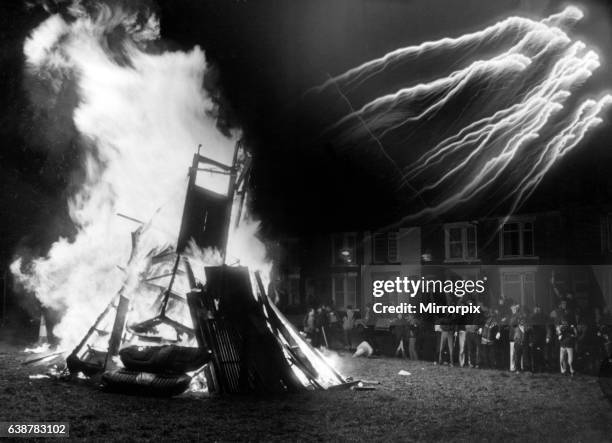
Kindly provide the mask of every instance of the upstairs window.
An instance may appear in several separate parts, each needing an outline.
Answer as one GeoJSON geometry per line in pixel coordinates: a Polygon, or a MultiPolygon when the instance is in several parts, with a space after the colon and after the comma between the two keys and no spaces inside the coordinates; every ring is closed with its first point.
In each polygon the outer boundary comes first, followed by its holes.
{"type": "Polygon", "coordinates": [[[520,257],[533,257],[535,252],[534,245],[534,225],[532,221],[514,221],[512,222],[504,223],[500,233],[501,257],[505,258],[520,257]]]}
{"type": "Polygon", "coordinates": [[[357,265],[356,256],[356,233],[340,233],[332,236],[332,265],[357,265]]]}
{"type": "Polygon", "coordinates": [[[395,230],[390,232],[382,233],[375,233],[373,236],[373,263],[395,263],[399,262],[399,255],[398,234],[395,230]]]}
{"type": "Polygon", "coordinates": [[[476,225],[466,223],[464,224],[454,224],[445,226],[445,258],[449,261],[469,261],[477,259],[477,234],[476,225]]]}

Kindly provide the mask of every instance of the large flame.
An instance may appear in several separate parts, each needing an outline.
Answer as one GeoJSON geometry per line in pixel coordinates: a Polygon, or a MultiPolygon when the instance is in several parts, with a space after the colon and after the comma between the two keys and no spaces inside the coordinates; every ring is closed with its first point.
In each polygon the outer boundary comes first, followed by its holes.
{"type": "MultiPolygon", "coordinates": [[[[74,123],[81,136],[86,180],[69,202],[70,216],[79,233],[72,239],[60,238],[51,248],[47,255],[27,263],[18,257],[10,268],[18,280],[46,306],[64,311],[63,319],[54,331],[67,347],[79,340],[98,314],[126,281],[126,272],[134,277],[146,266],[145,257],[152,248],[161,249],[177,242],[187,182],[187,170],[196,147],[201,143],[203,155],[229,165],[239,133],[227,138],[218,130],[210,112],[215,107],[203,89],[206,61],[203,51],[197,47],[188,52],[152,52],[147,50],[159,37],[159,22],[153,14],[143,19],[140,13],[102,6],[91,12],[76,5],[71,10],[75,20],[67,21],[59,15],[52,15],[32,32],[24,46],[28,73],[47,84],[52,93],[59,94],[62,89],[74,85],[80,102],[73,114],[74,123]],[[130,233],[138,226],[117,216],[118,212],[148,222],[131,267],[123,270],[131,251],[130,233]]],[[[231,233],[227,262],[237,261],[267,272],[264,245],[255,238],[258,223],[248,222],[237,232],[231,233]]],[[[217,263],[220,257],[213,252],[194,252],[192,258],[217,263]]]]}

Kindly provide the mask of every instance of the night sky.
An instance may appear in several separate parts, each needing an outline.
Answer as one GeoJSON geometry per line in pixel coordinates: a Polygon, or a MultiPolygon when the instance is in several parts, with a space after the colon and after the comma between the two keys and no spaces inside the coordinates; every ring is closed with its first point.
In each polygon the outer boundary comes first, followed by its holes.
{"type": "MultiPolygon", "coordinates": [[[[360,155],[358,149],[338,149],[327,141],[314,136],[320,129],[325,103],[300,99],[304,91],[347,69],[403,46],[480,29],[512,14],[539,16],[559,11],[567,2],[503,0],[318,0],[302,1],[164,0],[153,4],[161,18],[163,45],[170,49],[189,49],[198,44],[204,49],[211,68],[205,84],[222,106],[220,126],[242,128],[254,158],[253,185],[254,190],[253,211],[263,221],[265,233],[325,232],[382,226],[397,219],[410,203],[389,178],[389,171],[360,155]]],[[[58,235],[71,235],[73,230],[66,213],[66,200],[79,176],[78,138],[70,122],[71,114],[42,115],[30,105],[23,70],[23,42],[28,33],[49,15],[47,10],[56,6],[51,0],[44,6],[12,0],[0,4],[0,187],[0,260],[5,266],[17,248],[24,244],[41,254],[58,235]]],[[[609,171],[612,157],[609,146],[610,126],[606,124],[554,169],[527,207],[538,209],[576,203],[609,201],[612,188],[609,171]]],[[[580,1],[589,12],[576,32],[598,48],[604,64],[586,87],[600,91],[612,79],[612,26],[612,6],[608,1],[580,1]]]]}

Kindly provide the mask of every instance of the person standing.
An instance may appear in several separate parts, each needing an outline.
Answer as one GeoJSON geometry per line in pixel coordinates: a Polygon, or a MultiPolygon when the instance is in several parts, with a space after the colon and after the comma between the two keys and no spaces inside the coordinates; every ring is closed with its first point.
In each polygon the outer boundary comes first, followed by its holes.
{"type": "Polygon", "coordinates": [[[499,326],[497,318],[497,313],[494,311],[488,311],[486,315],[487,318],[481,330],[480,365],[481,367],[494,368],[496,367],[495,346],[500,337],[499,326]]]}
{"type": "Polygon", "coordinates": [[[353,347],[352,342],[352,331],[354,327],[355,321],[355,312],[352,308],[352,305],[348,305],[345,316],[343,317],[342,324],[343,331],[345,344],[350,351],[353,347]]]}
{"type": "Polygon", "coordinates": [[[577,320],[577,324],[576,328],[577,332],[576,347],[575,346],[576,359],[579,369],[583,372],[590,374],[597,374],[597,337],[595,329],[592,323],[587,320],[586,316],[580,315],[577,320]]]}
{"type": "Polygon", "coordinates": [[[456,331],[457,339],[459,347],[459,363],[460,367],[464,367],[466,362],[466,338],[467,334],[465,325],[461,323],[456,325],[456,331]]]}
{"type": "Polygon", "coordinates": [[[440,347],[438,357],[438,364],[442,365],[442,358],[444,351],[445,344],[448,348],[449,356],[449,366],[454,366],[454,346],[455,326],[452,321],[452,317],[447,316],[442,318],[440,324],[441,332],[440,343],[440,347]]]}
{"type": "Polygon", "coordinates": [[[523,356],[528,353],[528,336],[529,334],[526,325],[525,321],[522,317],[518,322],[517,328],[516,326],[513,339],[514,345],[514,361],[515,371],[524,371],[523,356]]]}
{"type": "Polygon", "coordinates": [[[372,308],[372,303],[368,303],[365,308],[364,321],[366,325],[366,327],[370,328],[374,328],[376,325],[377,320],[376,315],[372,308]]]}
{"type": "Polygon", "coordinates": [[[507,317],[506,322],[508,330],[509,348],[509,369],[512,373],[517,370],[516,364],[516,360],[514,356],[515,352],[515,344],[514,340],[516,329],[518,326],[520,311],[520,304],[513,304],[511,307],[511,313],[509,317],[507,317]]]}
{"type": "Polygon", "coordinates": [[[570,375],[573,376],[575,372],[573,367],[574,353],[574,349],[576,342],[577,332],[574,326],[569,324],[568,320],[563,320],[558,328],[558,334],[560,349],[559,357],[560,359],[560,368],[561,374],[566,374],[569,366],[570,375]]]}
{"type": "Polygon", "coordinates": [[[434,348],[435,346],[433,359],[434,361],[434,365],[438,363],[438,357],[440,353],[441,336],[442,332],[441,323],[441,317],[436,315],[434,323],[434,348]]]}
{"type": "Polygon", "coordinates": [[[331,348],[334,339],[337,341],[342,341],[344,337],[343,336],[342,325],[338,315],[334,307],[330,305],[326,305],[327,321],[327,327],[325,331],[328,343],[331,348]]]}
{"type": "Polygon", "coordinates": [[[465,325],[466,338],[465,339],[467,362],[470,368],[478,367],[479,361],[479,347],[480,337],[478,333],[480,323],[476,314],[470,316],[468,323],[470,323],[465,325]]]}
{"type": "Polygon", "coordinates": [[[532,372],[541,372],[544,368],[544,357],[546,345],[548,337],[548,318],[542,312],[540,306],[535,306],[532,314],[529,318],[528,325],[530,332],[528,338],[529,356],[530,368],[532,372]]]}
{"type": "Polygon", "coordinates": [[[612,364],[612,315],[610,314],[609,307],[605,307],[602,311],[596,318],[596,324],[598,343],[597,345],[598,349],[598,363],[600,364],[608,361],[612,364]]]}
{"type": "Polygon", "coordinates": [[[316,311],[315,318],[315,330],[314,335],[313,346],[317,348],[326,345],[325,329],[327,325],[327,311],[323,306],[319,306],[316,311]]]}
{"type": "Polygon", "coordinates": [[[394,356],[399,356],[406,359],[406,354],[404,346],[404,338],[406,335],[407,323],[402,314],[401,313],[397,315],[397,317],[392,324],[392,329],[395,340],[394,344],[396,348],[394,356]]]}
{"type": "Polygon", "coordinates": [[[409,356],[411,360],[418,360],[418,355],[416,349],[416,344],[419,326],[418,322],[413,314],[409,314],[407,320],[408,323],[407,328],[409,356]]]}

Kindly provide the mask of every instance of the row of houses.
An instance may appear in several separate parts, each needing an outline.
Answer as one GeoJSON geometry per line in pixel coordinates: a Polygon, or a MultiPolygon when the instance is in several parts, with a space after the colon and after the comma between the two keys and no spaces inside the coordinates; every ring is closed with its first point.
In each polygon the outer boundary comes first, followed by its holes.
{"type": "MultiPolygon", "coordinates": [[[[273,251],[277,272],[287,294],[287,310],[297,313],[304,311],[308,305],[325,302],[339,309],[353,308],[363,309],[373,301],[372,282],[376,280],[392,280],[399,276],[413,278],[487,280],[486,292],[478,296],[485,304],[494,304],[501,298],[509,298],[529,308],[537,304],[550,311],[557,303],[552,281],[561,293],[572,292],[578,305],[586,307],[612,305],[612,212],[602,207],[581,207],[571,209],[515,215],[511,217],[494,217],[429,223],[421,226],[400,226],[394,228],[279,238],[273,251]]],[[[390,303],[408,301],[404,294],[391,293],[375,300],[390,303]]]]}

